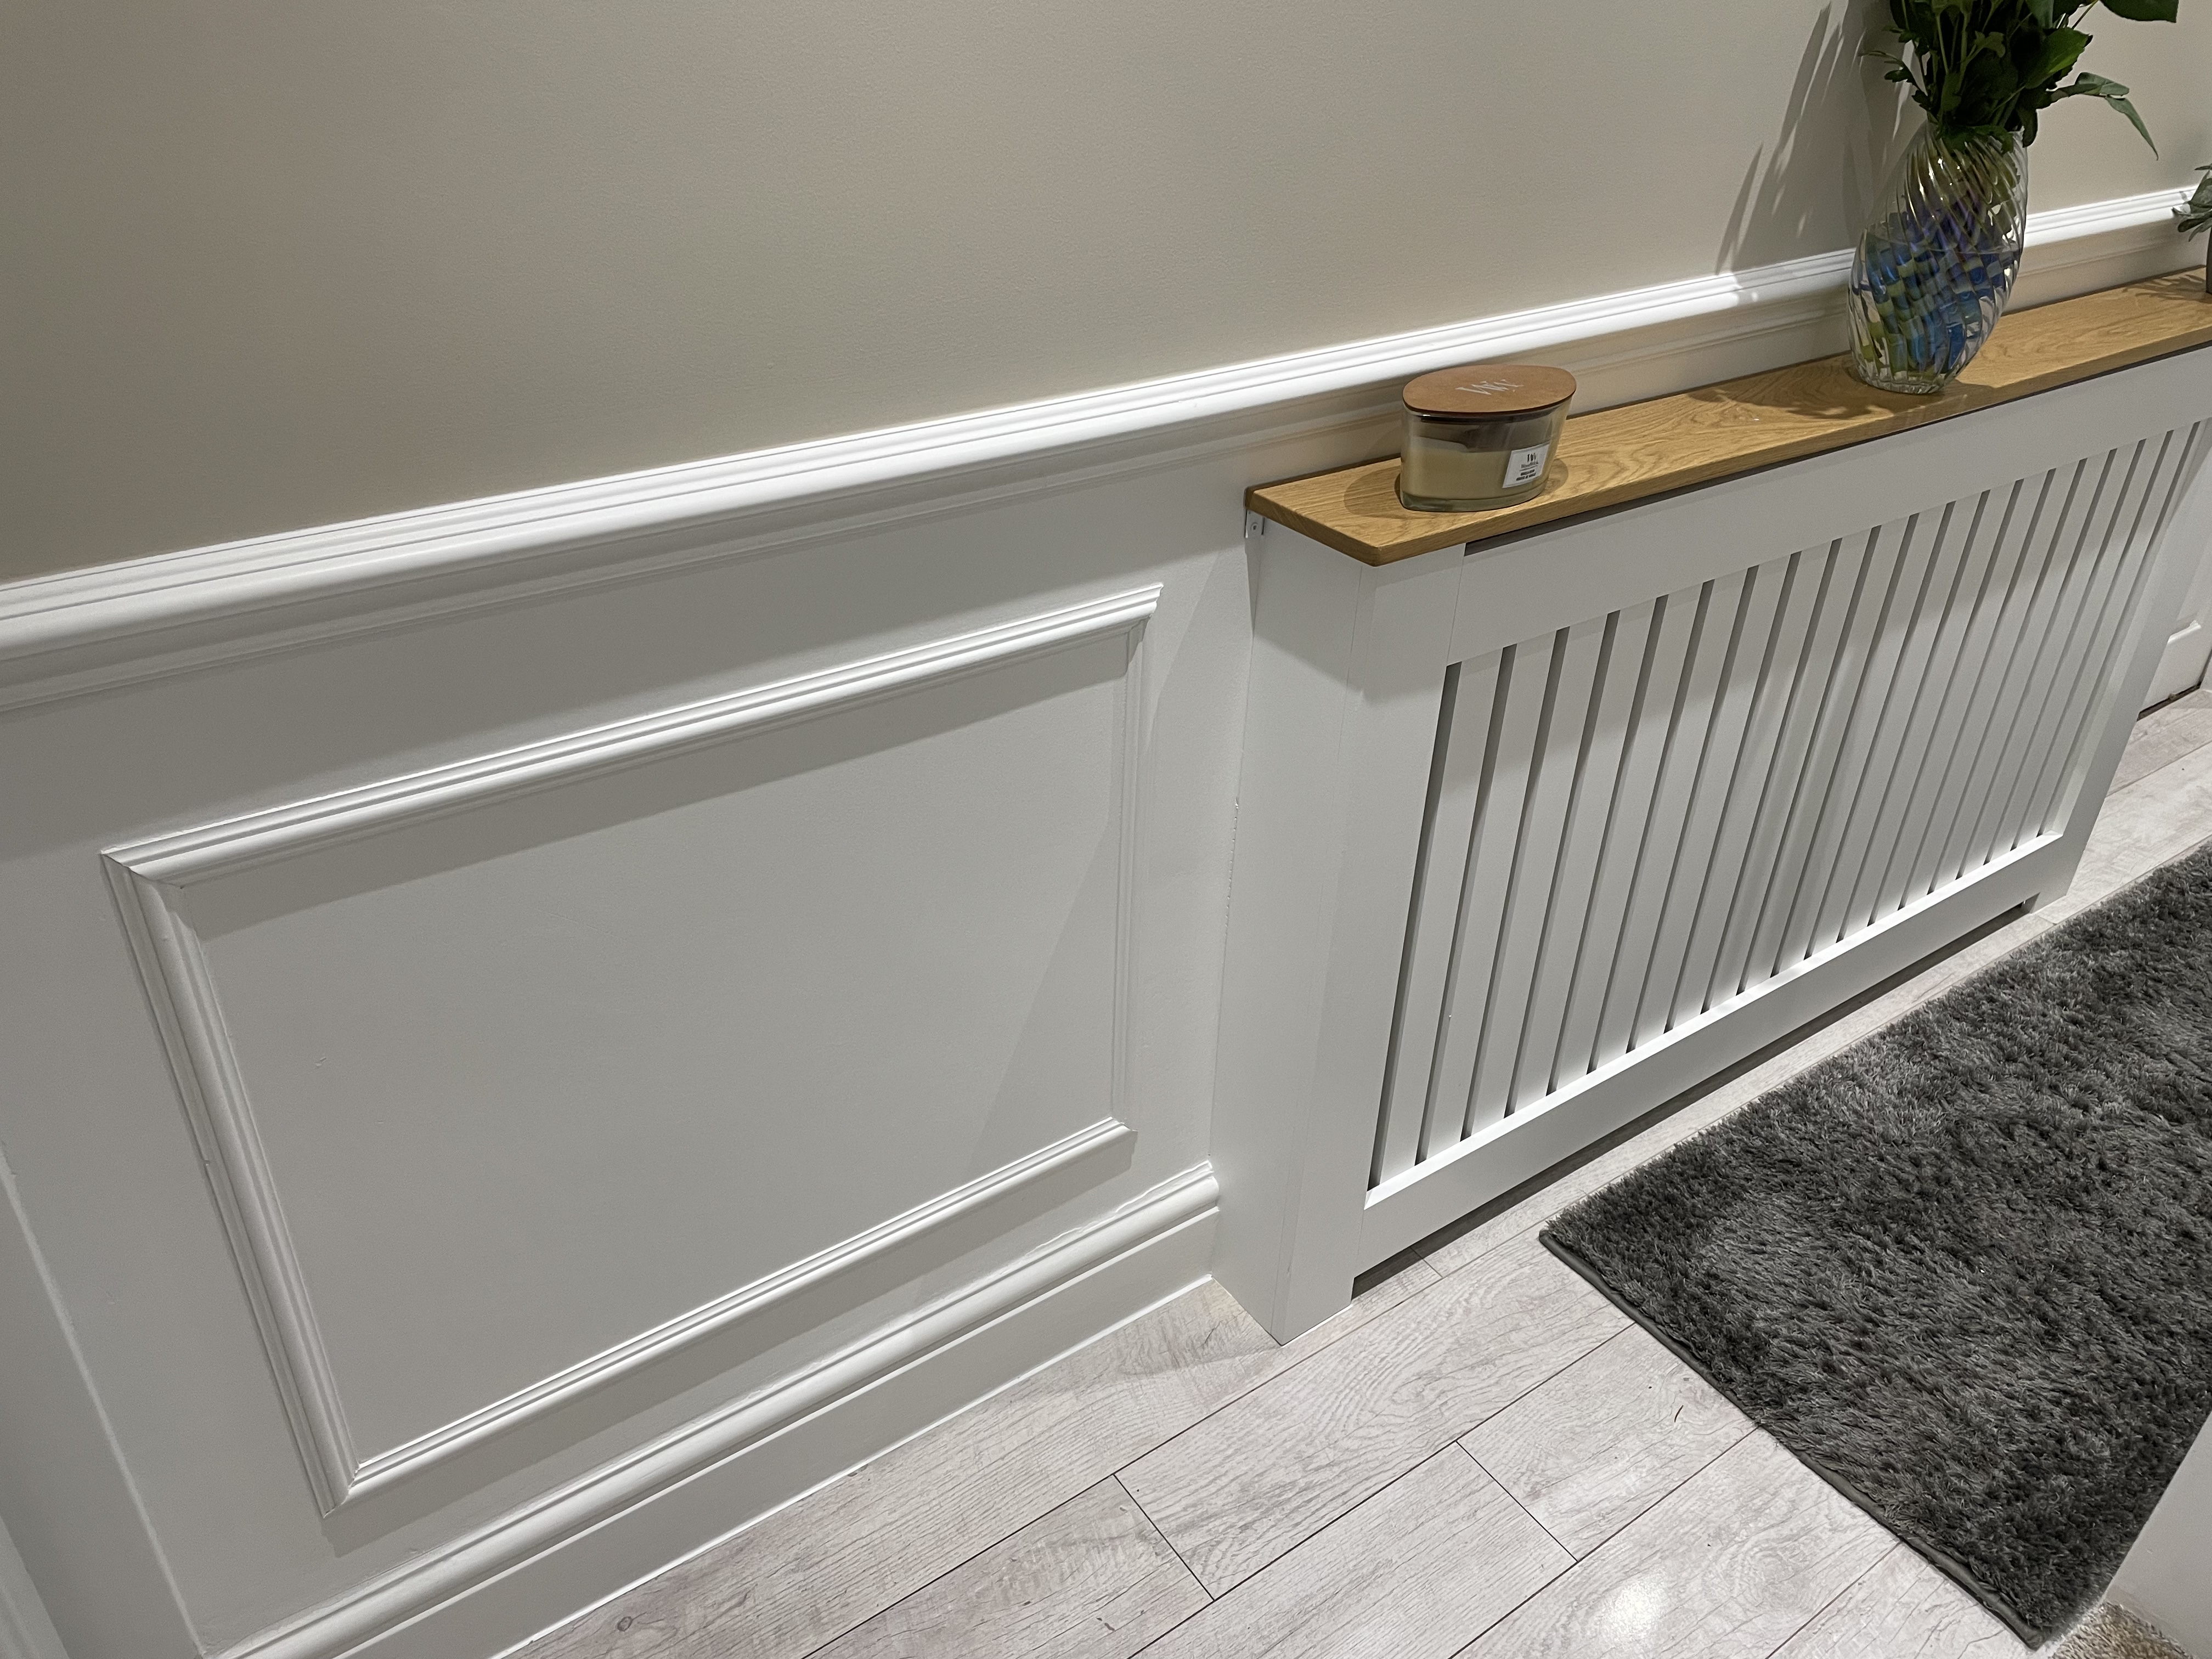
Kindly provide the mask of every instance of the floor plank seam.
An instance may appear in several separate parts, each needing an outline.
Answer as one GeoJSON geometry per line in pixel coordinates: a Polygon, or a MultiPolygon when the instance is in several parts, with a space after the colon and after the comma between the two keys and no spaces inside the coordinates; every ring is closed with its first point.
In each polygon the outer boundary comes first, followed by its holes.
{"type": "Polygon", "coordinates": [[[1486,1476],[1493,1481],[1513,1504],[1567,1555],[1571,1564],[1579,1561],[1574,1551],[1534,1514],[1506,1482],[1480,1461],[1466,1445],[1463,1437],[1453,1443],[1474,1462],[1486,1476]]]}
{"type": "MultiPolygon", "coordinates": [[[[936,1585],[969,1567],[992,1551],[1000,1547],[1083,1494],[1079,1492],[1056,1500],[1007,1532],[929,1578],[872,1610],[811,1648],[803,1650],[797,1659],[811,1659],[831,1648],[875,1619],[910,1600],[925,1593],[936,1585]]],[[[1117,1477],[1110,1477],[1120,1484],[1117,1477]]]]}
{"type": "Polygon", "coordinates": [[[1378,1320],[1389,1316],[1437,1287],[1447,1275],[1438,1269],[1435,1279],[1409,1292],[1405,1297],[1377,1314],[1350,1327],[1277,1370],[1267,1373],[1218,1401],[1154,1444],[1134,1455],[1112,1472],[1117,1480],[1137,1463],[1201,1426],[1208,1420],[1241,1402],[1249,1395],[1287,1376],[1340,1343],[1378,1320]]]}
{"type": "Polygon", "coordinates": [[[1566,1565],[1470,1634],[1455,1653],[1454,1659],[1480,1642],[1487,1632],[1512,1616],[1519,1608],[1541,1594],[1578,1565],[1578,1558],[1522,1504],[1510,1487],[1480,1463],[1460,1440],[1453,1443],[1534,1525],[1562,1552],[1566,1565]]]}
{"type": "MultiPolygon", "coordinates": [[[[1207,1605],[1218,1599],[1206,1586],[1165,1529],[1136,1497],[1118,1473],[1110,1478],[1131,1504],[1146,1520],[1204,1595],[1207,1605]]],[[[1188,1617],[1194,1617],[1202,1608],[1195,1609],[1188,1617]]]]}
{"type": "Polygon", "coordinates": [[[1782,1652],[1828,1613],[1829,1610],[1838,1605],[1881,1568],[1905,1545],[1893,1538],[1892,1547],[1860,1574],[1841,1588],[1770,1651],[1768,1656],[1782,1652]]]}

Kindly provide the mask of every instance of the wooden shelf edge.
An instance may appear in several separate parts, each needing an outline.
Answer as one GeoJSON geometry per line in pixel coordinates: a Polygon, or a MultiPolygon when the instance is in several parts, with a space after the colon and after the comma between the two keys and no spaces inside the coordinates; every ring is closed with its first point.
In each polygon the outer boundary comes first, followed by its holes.
{"type": "Polygon", "coordinates": [[[1433,514],[1404,507],[1396,498],[1396,456],[1255,486],[1244,496],[1247,509],[1364,562],[1380,565],[1603,510],[1892,435],[2146,362],[2212,345],[2212,302],[2194,268],[2005,316],[1967,372],[1942,392],[1928,398],[1881,392],[1856,381],[1839,355],[1569,418],[1545,493],[1513,507],[1473,514],[1433,514]]]}

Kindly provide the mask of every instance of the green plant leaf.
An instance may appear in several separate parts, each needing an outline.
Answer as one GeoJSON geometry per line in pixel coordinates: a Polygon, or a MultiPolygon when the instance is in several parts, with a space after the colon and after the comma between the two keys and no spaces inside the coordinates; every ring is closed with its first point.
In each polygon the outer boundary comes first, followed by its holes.
{"type": "Polygon", "coordinates": [[[2102,0],[2106,8],[2118,16],[2133,21],[2178,21],[2179,0],[2102,0]]]}
{"type": "Polygon", "coordinates": [[[2046,34],[2034,59],[2021,67],[2021,78],[2023,84],[2040,87],[2053,82],[2072,69],[2091,41],[2090,36],[2072,28],[2057,28],[2046,34]]]}
{"type": "Polygon", "coordinates": [[[2054,20],[2053,14],[2054,0],[2027,0],[2027,9],[2030,15],[2037,24],[2047,30],[2053,27],[2054,20]]]}
{"type": "Polygon", "coordinates": [[[2055,96],[2089,95],[2099,98],[2124,116],[2156,154],[2156,146],[2140,115],[2129,99],[2127,87],[2108,78],[2084,70],[2071,82],[2056,91],[2055,96]]]}
{"type": "Polygon", "coordinates": [[[2196,168],[2200,176],[2191,195],[2185,204],[2174,210],[2177,232],[2185,236],[2212,225],[2212,163],[2196,168]]]}

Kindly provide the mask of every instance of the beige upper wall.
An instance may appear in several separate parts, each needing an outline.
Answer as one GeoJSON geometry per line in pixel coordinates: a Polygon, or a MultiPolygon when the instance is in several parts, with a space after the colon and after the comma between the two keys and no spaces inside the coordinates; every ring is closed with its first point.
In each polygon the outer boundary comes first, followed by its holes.
{"type": "MultiPolygon", "coordinates": [[[[1854,57],[1863,21],[1810,0],[1705,0],[1694,8],[1504,0],[944,0],[901,7],[872,0],[15,0],[0,33],[4,451],[0,451],[0,574],[21,574],[895,423],[1421,326],[1845,246],[1867,204],[1870,121],[1887,91],[1854,57]]],[[[2036,205],[2057,206],[2179,184],[2212,152],[2212,3],[2188,0],[2179,28],[2101,20],[2090,64],[2134,86],[2166,159],[2086,100],[2057,111],[2033,152],[2036,205]]]]}

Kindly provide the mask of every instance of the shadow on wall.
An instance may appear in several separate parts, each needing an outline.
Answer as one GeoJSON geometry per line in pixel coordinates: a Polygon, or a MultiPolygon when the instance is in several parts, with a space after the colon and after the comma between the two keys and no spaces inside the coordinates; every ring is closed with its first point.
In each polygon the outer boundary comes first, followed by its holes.
{"type": "Polygon", "coordinates": [[[1849,246],[1856,237],[1892,167],[1917,126],[1917,112],[1899,88],[1881,79],[1887,66],[1863,55],[1867,44],[1881,45],[1885,9],[1878,0],[1850,0],[1838,20],[1835,4],[1823,5],[1814,21],[1776,140],[1753,152],[1716,254],[1716,270],[1743,270],[1849,246]]]}

